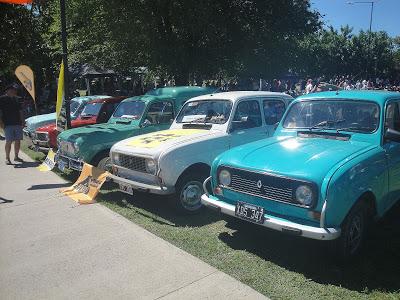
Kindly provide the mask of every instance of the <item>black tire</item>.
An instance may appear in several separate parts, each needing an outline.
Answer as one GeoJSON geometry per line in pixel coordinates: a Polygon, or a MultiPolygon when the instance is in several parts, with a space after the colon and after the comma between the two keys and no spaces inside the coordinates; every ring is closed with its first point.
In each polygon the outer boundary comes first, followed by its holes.
{"type": "Polygon", "coordinates": [[[175,205],[179,212],[186,214],[195,214],[200,212],[203,207],[201,203],[201,195],[204,194],[203,185],[204,180],[209,176],[207,172],[203,171],[196,172],[195,170],[182,175],[179,179],[175,187],[176,191],[172,199],[175,205]]]}
{"type": "Polygon", "coordinates": [[[346,217],[341,227],[342,232],[340,237],[336,241],[336,245],[335,249],[338,256],[338,260],[341,262],[346,262],[355,257],[359,254],[361,250],[364,243],[367,232],[368,224],[368,219],[369,211],[368,207],[365,202],[361,201],[355,204],[346,217]]]}

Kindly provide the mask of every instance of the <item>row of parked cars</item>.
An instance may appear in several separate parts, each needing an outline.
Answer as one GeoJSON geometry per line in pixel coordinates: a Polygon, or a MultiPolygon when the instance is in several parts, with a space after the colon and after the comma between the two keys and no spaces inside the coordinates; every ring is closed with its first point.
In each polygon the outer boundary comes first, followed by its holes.
{"type": "MultiPolygon", "coordinates": [[[[118,184],[121,191],[132,195],[137,191],[167,196],[181,212],[192,213],[198,212],[205,206],[230,216],[289,234],[319,240],[335,240],[336,252],[343,258],[353,257],[360,250],[368,228],[375,220],[380,218],[398,201],[400,194],[400,94],[388,92],[356,91],[323,92],[302,96],[296,99],[282,93],[245,91],[219,93],[208,88],[196,87],[173,87],[153,90],[144,95],[126,99],[97,96],[73,99],[71,105],[72,129],[59,133],[56,143],[52,133],[55,124],[45,124],[43,115],[27,121],[26,134],[38,150],[53,148],[57,150],[56,162],[60,170],[71,169],[79,171],[85,162],[109,171],[111,180],[118,184]],[[101,124],[88,125],[84,121],[101,124]]],[[[47,121],[54,123],[54,116],[47,121]]]]}

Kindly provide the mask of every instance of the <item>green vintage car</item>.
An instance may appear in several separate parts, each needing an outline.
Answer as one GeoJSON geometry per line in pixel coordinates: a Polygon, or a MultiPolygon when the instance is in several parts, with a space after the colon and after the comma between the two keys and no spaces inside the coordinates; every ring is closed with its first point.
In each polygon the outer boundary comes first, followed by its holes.
{"type": "Polygon", "coordinates": [[[192,97],[215,92],[215,88],[211,88],[188,86],[181,87],[168,87],[155,89],[150,91],[144,95],[129,98],[120,103],[107,123],[71,129],[63,132],[58,137],[58,151],[56,157],[56,163],[61,172],[66,169],[81,170],[84,162],[107,170],[110,166],[109,159],[109,152],[113,144],[121,140],[131,137],[160,130],[164,130],[169,128],[176,114],[184,103],[192,97]]]}

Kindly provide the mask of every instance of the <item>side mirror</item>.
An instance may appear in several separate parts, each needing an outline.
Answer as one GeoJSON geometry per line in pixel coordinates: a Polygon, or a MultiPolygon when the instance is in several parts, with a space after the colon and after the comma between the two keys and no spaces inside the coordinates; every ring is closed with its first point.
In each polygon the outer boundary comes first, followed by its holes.
{"type": "Polygon", "coordinates": [[[385,140],[391,141],[395,142],[400,143],[400,132],[396,130],[389,128],[387,129],[386,130],[384,136],[385,140]]]}
{"type": "Polygon", "coordinates": [[[150,126],[152,123],[147,119],[145,119],[141,125],[142,129],[143,128],[150,126]]]}

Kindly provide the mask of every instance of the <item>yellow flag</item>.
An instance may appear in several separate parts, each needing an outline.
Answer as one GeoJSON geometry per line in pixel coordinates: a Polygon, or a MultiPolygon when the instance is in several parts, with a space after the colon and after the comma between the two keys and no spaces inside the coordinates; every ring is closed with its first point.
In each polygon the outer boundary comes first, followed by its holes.
{"type": "Polygon", "coordinates": [[[58,81],[57,94],[56,113],[56,119],[58,120],[64,100],[64,65],[63,60],[61,64],[60,71],[58,81]]]}
{"type": "Polygon", "coordinates": [[[55,153],[50,149],[46,158],[42,164],[37,167],[38,170],[44,172],[45,172],[49,171],[53,169],[55,165],[55,153]]]}
{"type": "Polygon", "coordinates": [[[25,88],[29,93],[33,99],[34,103],[35,101],[35,93],[34,78],[34,74],[32,70],[29,66],[23,65],[21,65],[16,68],[15,73],[16,77],[18,78],[25,88]]]}
{"type": "Polygon", "coordinates": [[[95,198],[104,182],[109,174],[108,172],[85,163],[83,166],[80,176],[77,180],[71,187],[60,190],[64,195],[68,196],[75,201],[81,204],[90,204],[95,203],[95,198]]]}

